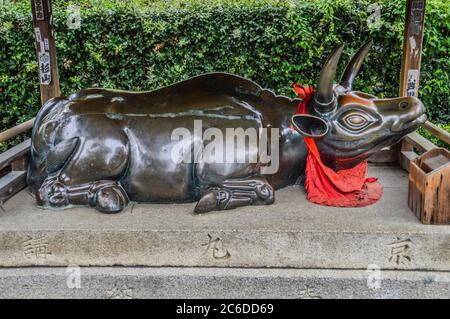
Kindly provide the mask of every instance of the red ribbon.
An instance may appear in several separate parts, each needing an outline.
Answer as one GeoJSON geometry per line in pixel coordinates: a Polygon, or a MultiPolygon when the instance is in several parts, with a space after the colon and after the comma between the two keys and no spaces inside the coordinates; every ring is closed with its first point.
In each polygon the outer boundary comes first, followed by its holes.
{"type": "MultiPolygon", "coordinates": [[[[369,205],[374,203],[380,199],[382,195],[383,189],[377,178],[366,178],[367,161],[364,161],[352,168],[335,171],[324,164],[321,160],[319,151],[313,138],[303,137],[308,150],[306,166],[306,179],[305,186],[308,200],[314,203],[322,205],[340,207],[360,207],[369,205]]],[[[317,91],[311,86],[307,87],[303,85],[293,84],[294,90],[301,99],[296,114],[308,114],[308,106],[317,91]]]]}

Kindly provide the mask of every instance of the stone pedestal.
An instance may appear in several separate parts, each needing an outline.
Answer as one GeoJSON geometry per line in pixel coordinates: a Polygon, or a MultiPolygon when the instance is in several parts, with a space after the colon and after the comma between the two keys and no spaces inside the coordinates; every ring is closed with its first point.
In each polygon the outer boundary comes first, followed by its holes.
{"type": "MultiPolygon", "coordinates": [[[[41,280],[49,287],[60,287],[53,281],[60,280],[65,285],[65,268],[52,268],[71,265],[79,266],[98,288],[80,293],[84,297],[104,297],[108,287],[132,277],[133,287],[148,284],[166,278],[174,281],[173,292],[158,288],[152,292],[140,290],[138,296],[175,296],[208,297],[200,290],[215,291],[217,285],[224,287],[213,296],[256,297],[301,297],[302,291],[310,287],[321,297],[412,297],[412,290],[421,297],[433,296],[450,297],[450,227],[422,225],[409,210],[407,202],[407,173],[395,167],[370,167],[369,176],[378,176],[384,187],[384,195],[378,203],[370,207],[349,209],[317,206],[306,201],[303,189],[292,187],[277,191],[275,205],[247,207],[231,211],[192,215],[194,204],[166,205],[137,205],[118,215],[104,215],[90,209],[76,208],[63,211],[38,210],[28,192],[23,191],[8,201],[0,212],[0,266],[18,268],[14,270],[0,269],[0,279],[8,288],[3,294],[16,293],[14,282],[41,280]],[[368,276],[379,272],[386,278],[384,290],[367,289],[368,276]],[[43,266],[49,268],[20,269],[29,266],[43,266]],[[113,266],[134,267],[139,266],[141,270],[132,268],[114,268],[113,266]],[[272,290],[266,291],[259,288],[267,284],[272,290]],[[196,283],[198,289],[183,290],[196,283]],[[284,278],[277,287],[277,277],[284,278]],[[51,272],[59,274],[51,280],[51,272]],[[111,267],[99,270],[94,266],[111,267]]],[[[48,292],[49,296],[60,290],[51,288],[48,292]]],[[[63,292],[69,295],[77,292],[63,292]]]]}

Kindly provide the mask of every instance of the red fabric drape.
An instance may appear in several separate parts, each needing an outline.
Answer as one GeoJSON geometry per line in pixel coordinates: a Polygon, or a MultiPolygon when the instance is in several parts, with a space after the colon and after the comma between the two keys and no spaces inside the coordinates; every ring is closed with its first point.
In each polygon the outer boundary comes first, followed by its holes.
{"type": "MultiPolygon", "coordinates": [[[[376,178],[366,178],[367,161],[364,161],[352,168],[335,171],[322,163],[315,141],[311,138],[303,137],[308,150],[306,166],[306,179],[305,186],[308,200],[314,203],[322,205],[340,207],[360,207],[369,205],[374,203],[380,199],[383,192],[383,188],[376,178]]],[[[294,84],[294,90],[302,100],[298,107],[297,114],[304,114],[308,113],[308,106],[316,91],[312,86],[307,87],[299,84],[294,84]]]]}

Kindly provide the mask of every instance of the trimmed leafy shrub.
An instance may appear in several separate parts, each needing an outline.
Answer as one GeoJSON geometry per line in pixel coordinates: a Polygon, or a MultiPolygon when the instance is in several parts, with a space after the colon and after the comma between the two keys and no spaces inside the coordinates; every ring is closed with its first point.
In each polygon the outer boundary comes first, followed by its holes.
{"type": "MultiPolygon", "coordinates": [[[[294,95],[291,89],[293,83],[315,84],[322,64],[333,47],[343,42],[346,46],[340,67],[340,72],[357,48],[370,39],[374,39],[374,45],[354,86],[356,89],[384,97],[392,97],[398,94],[406,1],[384,0],[377,2],[382,16],[378,17],[371,11],[370,0],[355,1],[345,0],[330,1],[220,0],[200,1],[100,0],[54,1],[54,23],[62,94],[67,95],[86,87],[102,87],[133,90],[150,90],[206,72],[223,71],[237,74],[249,78],[279,94],[294,95]],[[67,21],[71,19],[70,5],[80,4],[81,26],[78,30],[69,28],[67,21]]],[[[30,0],[0,1],[0,114],[0,131],[33,117],[40,107],[38,82],[30,4],[30,0]]],[[[437,0],[428,0],[420,85],[420,96],[426,106],[429,117],[434,123],[450,123],[449,86],[450,19],[448,2],[437,0]]]]}

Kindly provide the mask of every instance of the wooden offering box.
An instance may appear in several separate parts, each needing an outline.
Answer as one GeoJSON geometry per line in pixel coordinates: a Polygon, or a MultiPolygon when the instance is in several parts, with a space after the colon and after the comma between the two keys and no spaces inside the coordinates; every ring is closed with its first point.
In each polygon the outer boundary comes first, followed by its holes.
{"type": "Polygon", "coordinates": [[[423,154],[410,162],[409,177],[408,203],[409,207],[424,224],[450,224],[450,152],[442,148],[435,148],[423,154]]]}

